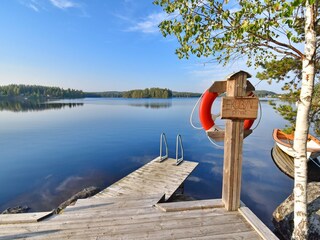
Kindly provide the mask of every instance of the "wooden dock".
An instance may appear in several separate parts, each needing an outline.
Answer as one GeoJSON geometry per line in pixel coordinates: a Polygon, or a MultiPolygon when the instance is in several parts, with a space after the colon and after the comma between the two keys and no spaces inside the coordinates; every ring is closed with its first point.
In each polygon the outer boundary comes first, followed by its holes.
{"type": "Polygon", "coordinates": [[[162,162],[158,162],[158,158],[156,158],[139,169],[128,175],[99,193],[94,196],[94,198],[99,198],[131,195],[138,196],[148,196],[154,194],[165,194],[165,200],[168,200],[172,195],[179,187],[185,180],[198,164],[197,162],[183,161],[181,165],[176,166],[176,159],[169,158],[162,162]]]}
{"type": "Polygon", "coordinates": [[[82,200],[77,202],[76,205],[68,207],[64,213],[41,222],[32,223],[0,225],[0,239],[101,239],[202,239],[277,239],[268,234],[267,238],[262,238],[250,224],[246,220],[239,211],[228,211],[224,209],[221,200],[210,200],[170,203],[156,203],[163,197],[160,195],[153,195],[142,199],[138,197],[117,197],[100,199],[82,200]]]}
{"type": "Polygon", "coordinates": [[[160,163],[154,160],[107,188],[93,197],[78,200],[75,205],[67,207],[60,215],[53,215],[49,212],[43,213],[7,215],[0,216],[0,240],[19,239],[129,239],[250,239],[277,239],[269,229],[247,208],[242,205],[238,211],[227,211],[221,199],[180,202],[165,202],[176,190],[196,167],[197,163],[185,161],[176,167],[174,159],[168,159],[160,163]]]}

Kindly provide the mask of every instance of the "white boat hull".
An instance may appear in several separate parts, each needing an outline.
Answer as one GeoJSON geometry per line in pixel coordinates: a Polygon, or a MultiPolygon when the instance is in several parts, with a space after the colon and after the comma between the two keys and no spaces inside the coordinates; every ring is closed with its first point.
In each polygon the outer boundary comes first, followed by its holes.
{"type": "MultiPolygon", "coordinates": [[[[295,152],[293,148],[285,146],[277,142],[276,141],[277,146],[284,152],[290,156],[294,158],[295,156],[295,152]]],[[[311,152],[307,152],[307,159],[309,159],[311,155],[311,152]]]]}

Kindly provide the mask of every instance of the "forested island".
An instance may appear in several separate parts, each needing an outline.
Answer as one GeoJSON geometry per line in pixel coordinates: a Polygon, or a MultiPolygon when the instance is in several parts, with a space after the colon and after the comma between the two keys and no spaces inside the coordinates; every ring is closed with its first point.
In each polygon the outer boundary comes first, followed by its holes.
{"type": "Polygon", "coordinates": [[[133,90],[124,92],[122,96],[122,97],[127,98],[172,98],[172,91],[168,89],[154,88],[147,88],[143,90],[137,89],[139,90],[133,90]]]}
{"type": "MultiPolygon", "coordinates": [[[[45,100],[50,99],[70,99],[90,97],[99,98],[103,97],[106,98],[161,98],[165,99],[172,98],[180,98],[199,97],[202,95],[199,93],[187,92],[181,92],[173,91],[169,89],[165,88],[153,88],[139,89],[127,91],[116,91],[94,92],[84,92],[81,90],[69,89],[71,88],[65,89],[58,87],[52,87],[33,85],[22,85],[13,84],[5,86],[0,86],[0,99],[10,99],[14,100],[37,99],[45,100]]],[[[261,90],[257,90],[254,94],[258,97],[279,97],[279,95],[273,92],[269,91],[261,90]]]]}

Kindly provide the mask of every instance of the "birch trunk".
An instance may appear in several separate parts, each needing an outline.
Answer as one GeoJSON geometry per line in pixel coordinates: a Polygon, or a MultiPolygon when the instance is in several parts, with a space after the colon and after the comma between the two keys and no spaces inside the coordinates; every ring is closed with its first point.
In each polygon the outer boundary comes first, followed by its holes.
{"type": "Polygon", "coordinates": [[[314,29],[315,25],[315,16],[316,12],[315,4],[310,4],[308,0],[306,1],[305,22],[305,56],[302,62],[302,83],[300,97],[298,104],[298,108],[296,122],[296,127],[293,147],[296,153],[294,164],[295,173],[294,176],[294,229],[292,239],[297,240],[307,239],[308,235],[307,201],[307,168],[306,145],[309,127],[309,121],[308,117],[311,104],[315,72],[315,62],[314,64],[316,45],[316,33],[314,29]]]}

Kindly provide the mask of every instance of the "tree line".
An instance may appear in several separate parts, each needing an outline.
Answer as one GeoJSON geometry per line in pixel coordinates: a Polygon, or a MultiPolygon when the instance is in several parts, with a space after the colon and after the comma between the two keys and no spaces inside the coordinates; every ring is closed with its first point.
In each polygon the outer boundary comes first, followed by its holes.
{"type": "Polygon", "coordinates": [[[147,88],[143,90],[140,90],[140,89],[123,92],[123,97],[126,98],[172,98],[172,91],[166,88],[165,89],[159,88],[147,88]]]}
{"type": "Polygon", "coordinates": [[[0,86],[0,97],[13,98],[18,98],[16,97],[25,98],[46,98],[50,99],[73,98],[81,98],[85,97],[85,93],[83,91],[79,90],[69,89],[71,88],[65,89],[67,90],[57,87],[50,87],[34,85],[22,85],[13,84],[5,86],[0,86]]]}
{"type": "Polygon", "coordinates": [[[86,97],[97,97],[116,98],[172,98],[183,98],[196,97],[200,97],[201,95],[200,93],[186,92],[182,92],[172,91],[168,89],[154,88],[148,88],[143,90],[139,89],[121,92],[122,91],[116,91],[96,92],[92,92],[88,93],[88,92],[85,93],[86,97]]]}
{"type": "Polygon", "coordinates": [[[71,88],[65,89],[58,87],[48,87],[46,86],[15,84],[4,86],[0,86],[0,99],[3,98],[26,99],[24,98],[39,99],[53,99],[74,98],[78,98],[93,97],[98,98],[102,97],[109,98],[161,98],[184,97],[198,97],[202,95],[198,93],[186,92],[174,92],[169,89],[165,88],[153,88],[139,89],[127,91],[116,91],[94,92],[84,92],[81,90],[69,89],[71,88]]]}

